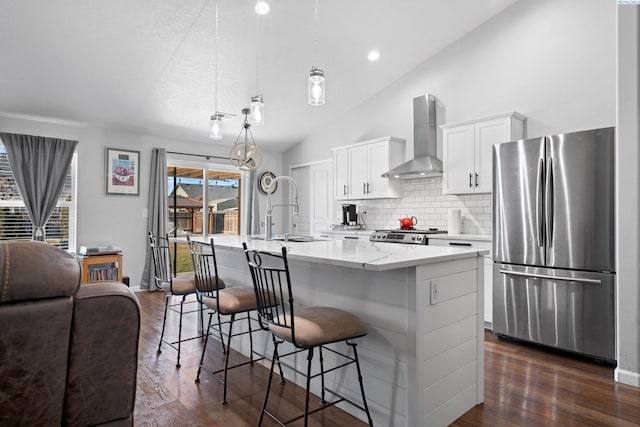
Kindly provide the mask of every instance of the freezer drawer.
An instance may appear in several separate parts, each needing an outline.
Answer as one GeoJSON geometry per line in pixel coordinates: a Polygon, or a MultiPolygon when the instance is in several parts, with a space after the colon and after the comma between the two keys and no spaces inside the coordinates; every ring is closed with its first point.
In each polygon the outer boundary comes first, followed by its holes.
{"type": "Polygon", "coordinates": [[[494,333],[521,339],[611,361],[615,360],[614,274],[594,273],[555,269],[509,265],[500,263],[494,263],[493,310],[493,329],[494,333]]]}

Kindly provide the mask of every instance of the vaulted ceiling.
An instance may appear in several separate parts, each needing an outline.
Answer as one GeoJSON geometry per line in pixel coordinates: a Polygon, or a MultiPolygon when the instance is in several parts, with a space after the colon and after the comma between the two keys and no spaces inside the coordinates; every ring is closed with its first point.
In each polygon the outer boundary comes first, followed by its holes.
{"type": "Polygon", "coordinates": [[[240,131],[242,120],[241,109],[248,106],[250,97],[259,93],[265,98],[265,124],[252,129],[257,142],[271,149],[281,152],[356,106],[451,43],[511,5],[515,0],[318,0],[318,26],[314,25],[314,0],[270,0],[271,12],[258,18],[253,7],[255,0],[218,0],[218,44],[215,43],[215,0],[0,0],[3,21],[0,27],[0,112],[84,122],[133,131],[208,142],[209,116],[215,111],[214,57],[218,50],[218,110],[238,115],[224,122],[224,144],[231,145],[240,131]],[[317,59],[326,76],[326,105],[317,108],[307,105],[307,75],[317,59]],[[372,49],[380,50],[381,58],[376,62],[368,62],[367,53],[372,49]]]}

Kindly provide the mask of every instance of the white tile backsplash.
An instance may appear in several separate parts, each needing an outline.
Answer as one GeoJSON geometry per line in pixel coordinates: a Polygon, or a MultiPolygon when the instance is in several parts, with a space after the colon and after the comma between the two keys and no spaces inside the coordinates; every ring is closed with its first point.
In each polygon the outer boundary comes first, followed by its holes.
{"type": "Polygon", "coordinates": [[[492,201],[491,194],[447,195],[442,195],[442,177],[435,178],[421,178],[403,181],[403,199],[387,199],[354,201],[357,205],[360,213],[367,212],[362,216],[368,229],[386,229],[399,227],[399,219],[408,216],[417,216],[419,228],[435,227],[441,229],[447,229],[447,211],[452,208],[459,208],[462,212],[462,225],[461,229],[463,234],[476,234],[491,235],[491,207],[492,201]]]}

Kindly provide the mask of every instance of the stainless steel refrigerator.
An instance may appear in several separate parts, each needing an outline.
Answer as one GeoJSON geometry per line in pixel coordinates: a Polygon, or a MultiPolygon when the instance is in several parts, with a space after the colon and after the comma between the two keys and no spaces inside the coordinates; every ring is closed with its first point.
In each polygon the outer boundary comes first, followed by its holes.
{"type": "Polygon", "coordinates": [[[615,361],[615,313],[614,308],[615,268],[614,213],[614,128],[597,129],[498,144],[493,146],[493,255],[494,259],[493,290],[493,333],[542,344],[610,361],[615,361]]]}

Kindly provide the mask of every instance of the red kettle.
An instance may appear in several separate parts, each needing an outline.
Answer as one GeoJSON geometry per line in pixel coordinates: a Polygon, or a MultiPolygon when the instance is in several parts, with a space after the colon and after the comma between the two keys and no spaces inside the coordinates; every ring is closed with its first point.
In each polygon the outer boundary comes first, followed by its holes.
{"type": "Polygon", "coordinates": [[[411,228],[418,223],[417,217],[413,216],[412,217],[408,217],[402,218],[398,221],[400,221],[400,228],[403,229],[407,229],[411,228]]]}

